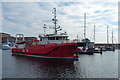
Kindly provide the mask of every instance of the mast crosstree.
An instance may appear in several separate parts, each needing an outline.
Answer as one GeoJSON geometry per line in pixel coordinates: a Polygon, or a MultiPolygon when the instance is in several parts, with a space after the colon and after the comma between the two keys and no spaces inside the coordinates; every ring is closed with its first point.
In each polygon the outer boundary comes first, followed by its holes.
{"type": "Polygon", "coordinates": [[[56,12],[56,8],[53,8],[53,12],[52,13],[54,14],[54,18],[52,20],[55,26],[53,29],[55,30],[54,33],[55,34],[57,34],[57,31],[63,30],[59,28],[61,27],[59,25],[57,28],[57,20],[58,22],[56,12]]]}

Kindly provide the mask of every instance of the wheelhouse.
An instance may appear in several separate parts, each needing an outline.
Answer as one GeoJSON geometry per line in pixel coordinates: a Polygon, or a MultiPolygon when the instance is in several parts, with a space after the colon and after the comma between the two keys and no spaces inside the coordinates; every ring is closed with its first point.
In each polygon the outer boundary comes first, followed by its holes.
{"type": "Polygon", "coordinates": [[[40,41],[40,43],[43,44],[54,43],[58,43],[58,44],[62,43],[66,43],[69,42],[68,35],[66,34],[55,34],[57,35],[53,34],[46,34],[48,35],[40,36],[39,35],[40,41]]]}

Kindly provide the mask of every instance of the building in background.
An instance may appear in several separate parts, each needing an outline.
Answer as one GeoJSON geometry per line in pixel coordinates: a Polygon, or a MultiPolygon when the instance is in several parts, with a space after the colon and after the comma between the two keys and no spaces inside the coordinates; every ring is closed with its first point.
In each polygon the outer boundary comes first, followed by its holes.
{"type": "Polygon", "coordinates": [[[16,38],[7,33],[0,33],[0,43],[4,43],[2,44],[10,42],[15,42],[16,39],[14,39],[16,38]]]}
{"type": "MultiPolygon", "coordinates": [[[[0,33],[0,44],[6,44],[15,43],[16,39],[16,37],[14,37],[7,33],[0,33]]],[[[36,39],[38,38],[36,37],[24,37],[25,41],[37,40],[36,39]]],[[[19,38],[18,37],[18,39],[19,39],[19,38]]]]}

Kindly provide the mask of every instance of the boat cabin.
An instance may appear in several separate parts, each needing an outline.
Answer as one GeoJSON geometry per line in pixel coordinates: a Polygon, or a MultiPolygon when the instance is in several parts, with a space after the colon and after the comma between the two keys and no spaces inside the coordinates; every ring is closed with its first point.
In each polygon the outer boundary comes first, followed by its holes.
{"type": "Polygon", "coordinates": [[[94,42],[92,42],[87,38],[86,38],[81,41],[83,42],[78,42],[78,47],[82,47],[92,49],[90,48],[94,48],[94,42]]]}
{"type": "Polygon", "coordinates": [[[48,34],[41,36],[39,36],[40,40],[40,44],[47,44],[52,43],[56,43],[60,44],[61,43],[65,43],[69,42],[68,35],[66,33],[62,33],[60,34],[48,34]]]}

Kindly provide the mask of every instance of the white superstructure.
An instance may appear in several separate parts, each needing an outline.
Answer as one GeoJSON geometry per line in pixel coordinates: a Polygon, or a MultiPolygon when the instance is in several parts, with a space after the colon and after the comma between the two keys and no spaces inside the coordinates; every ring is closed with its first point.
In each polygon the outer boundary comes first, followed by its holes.
{"type": "Polygon", "coordinates": [[[69,37],[66,32],[58,34],[57,32],[63,30],[59,27],[61,26],[57,26],[57,21],[58,21],[56,17],[56,8],[53,8],[54,11],[52,13],[54,14],[54,18],[52,20],[54,24],[53,30],[54,28],[54,34],[45,34],[45,29],[47,29],[46,25],[45,23],[43,29],[44,27],[44,35],[39,35],[40,40],[40,44],[44,44],[53,43],[59,43],[57,44],[64,43],[68,43],[69,41],[68,37],[69,37]]]}
{"type": "Polygon", "coordinates": [[[68,39],[69,36],[65,33],[60,33],[62,34],[48,34],[41,36],[39,36],[40,40],[40,44],[44,44],[53,43],[59,43],[57,44],[63,43],[67,43],[71,40],[68,39]]]}

